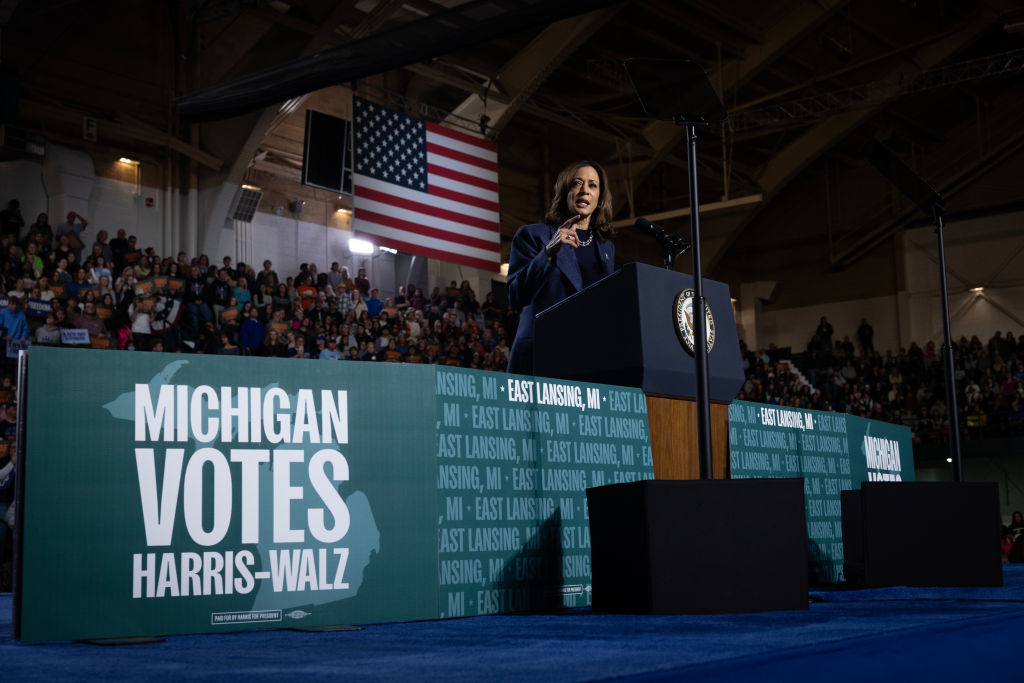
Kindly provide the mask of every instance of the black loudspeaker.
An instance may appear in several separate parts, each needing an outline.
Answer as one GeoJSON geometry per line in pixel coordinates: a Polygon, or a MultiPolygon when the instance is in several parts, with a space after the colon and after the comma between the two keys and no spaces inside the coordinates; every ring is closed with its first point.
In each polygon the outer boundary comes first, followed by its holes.
{"type": "Polygon", "coordinates": [[[308,108],[306,115],[302,177],[302,184],[329,190],[339,194],[352,194],[352,159],[350,123],[346,120],[313,110],[308,108]]]}
{"type": "Polygon", "coordinates": [[[12,74],[4,72],[0,72],[0,124],[5,125],[14,124],[18,123],[19,113],[19,86],[17,78],[12,74]]]}
{"type": "Polygon", "coordinates": [[[851,585],[868,588],[898,585],[917,586],[1003,586],[1000,544],[1000,521],[998,489],[996,483],[934,482],[865,482],[859,491],[844,491],[841,495],[845,575],[851,585]]]}
{"type": "Polygon", "coordinates": [[[592,545],[593,607],[595,611],[625,613],[726,613],[808,609],[808,559],[802,479],[747,479],[743,480],[650,480],[587,489],[592,545]]]}

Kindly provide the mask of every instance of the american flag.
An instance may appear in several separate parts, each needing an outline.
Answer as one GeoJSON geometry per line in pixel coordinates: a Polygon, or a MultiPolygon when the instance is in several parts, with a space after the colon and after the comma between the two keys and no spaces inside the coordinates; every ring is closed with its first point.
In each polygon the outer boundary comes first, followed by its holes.
{"type": "Polygon", "coordinates": [[[497,151],[495,144],[385,108],[360,98],[353,98],[355,147],[355,172],[353,178],[354,210],[354,231],[372,238],[375,243],[405,252],[493,271],[498,269],[500,259],[497,151]]]}

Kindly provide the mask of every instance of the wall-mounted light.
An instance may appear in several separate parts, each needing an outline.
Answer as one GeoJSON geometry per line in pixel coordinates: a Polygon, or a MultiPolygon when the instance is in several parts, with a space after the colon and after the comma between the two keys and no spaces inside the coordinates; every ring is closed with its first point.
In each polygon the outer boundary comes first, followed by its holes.
{"type": "Polygon", "coordinates": [[[342,215],[349,215],[353,214],[351,209],[343,208],[337,208],[335,213],[342,215]]]}
{"type": "Polygon", "coordinates": [[[375,245],[369,241],[356,238],[349,239],[348,245],[351,252],[355,254],[373,254],[376,249],[375,245]]]}
{"type": "Polygon", "coordinates": [[[261,191],[260,187],[248,184],[243,184],[241,185],[242,189],[244,189],[254,191],[261,191]]]}
{"type": "Polygon", "coordinates": [[[121,157],[119,160],[120,163],[136,166],[140,165],[140,162],[127,157],[121,157]]]}
{"type": "Polygon", "coordinates": [[[977,287],[972,288],[969,290],[973,293],[981,293],[985,290],[983,286],[979,286],[977,287]]]}

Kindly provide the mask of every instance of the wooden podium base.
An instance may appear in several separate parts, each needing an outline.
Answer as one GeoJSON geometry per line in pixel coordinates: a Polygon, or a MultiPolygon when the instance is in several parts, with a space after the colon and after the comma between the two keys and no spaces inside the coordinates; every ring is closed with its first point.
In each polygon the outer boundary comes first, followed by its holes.
{"type": "MultiPolygon", "coordinates": [[[[655,479],[678,480],[698,480],[700,476],[697,436],[696,401],[692,399],[647,395],[646,399],[655,479]]],[[[713,471],[713,479],[725,479],[728,475],[729,452],[728,447],[728,403],[711,402],[710,413],[713,471]]]]}

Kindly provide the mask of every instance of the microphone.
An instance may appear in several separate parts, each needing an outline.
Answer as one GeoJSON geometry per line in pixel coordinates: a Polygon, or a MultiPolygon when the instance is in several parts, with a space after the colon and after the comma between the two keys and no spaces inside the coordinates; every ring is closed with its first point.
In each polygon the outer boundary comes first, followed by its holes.
{"type": "Polygon", "coordinates": [[[659,238],[665,234],[666,230],[661,226],[642,217],[638,217],[634,224],[636,228],[654,237],[659,238]]]}
{"type": "Polygon", "coordinates": [[[667,233],[665,228],[643,217],[638,217],[634,224],[637,229],[656,238],[663,249],[667,250],[675,251],[681,254],[689,250],[691,245],[681,236],[667,233]]]}

